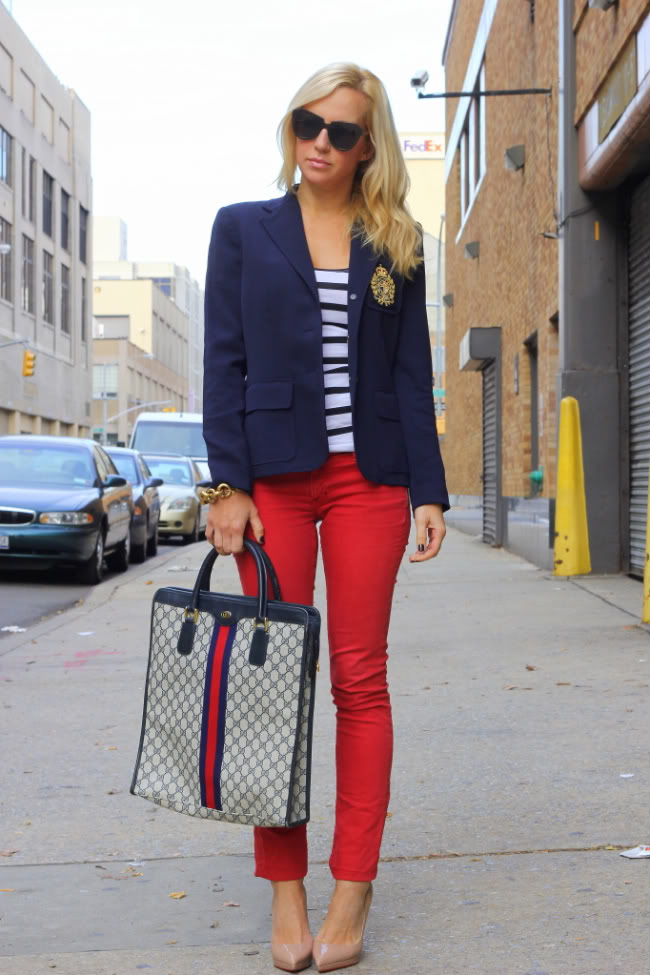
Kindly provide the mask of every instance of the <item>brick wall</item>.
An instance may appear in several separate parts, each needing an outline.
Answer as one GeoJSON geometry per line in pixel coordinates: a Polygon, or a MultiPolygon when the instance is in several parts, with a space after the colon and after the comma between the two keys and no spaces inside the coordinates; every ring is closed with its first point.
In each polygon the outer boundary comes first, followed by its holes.
{"type": "Polygon", "coordinates": [[[575,113],[576,124],[580,121],[593,102],[603,81],[623,50],[628,39],[650,10],[650,0],[621,0],[607,11],[589,8],[587,0],[575,0],[574,31],[576,35],[576,59],[577,89],[575,113]]]}
{"type": "MultiPolygon", "coordinates": [[[[502,330],[502,405],[503,495],[528,496],[531,465],[529,359],[524,340],[537,330],[540,407],[539,424],[539,460],[544,468],[544,496],[553,495],[555,475],[557,332],[550,319],[557,313],[557,240],[543,238],[542,231],[555,232],[557,99],[531,95],[486,98],[486,174],[460,236],[460,173],[458,151],[447,184],[446,292],[454,293],[454,305],[446,313],[447,377],[447,421],[443,452],[451,493],[481,494],[481,374],[460,372],[458,365],[459,342],[469,327],[498,325],[502,330]],[[527,158],[524,169],[516,172],[504,169],[505,148],[524,143],[527,158]],[[480,257],[474,261],[463,257],[465,243],[480,240],[480,257]],[[519,393],[514,392],[514,357],[519,354],[519,393]]],[[[485,59],[487,88],[557,87],[557,4],[536,4],[536,23],[530,24],[530,5],[519,0],[500,0],[488,41],[485,59]]],[[[447,58],[447,90],[457,90],[462,84],[482,5],[478,0],[461,3],[447,58]]],[[[458,102],[450,100],[447,109],[448,137],[458,102]]]]}

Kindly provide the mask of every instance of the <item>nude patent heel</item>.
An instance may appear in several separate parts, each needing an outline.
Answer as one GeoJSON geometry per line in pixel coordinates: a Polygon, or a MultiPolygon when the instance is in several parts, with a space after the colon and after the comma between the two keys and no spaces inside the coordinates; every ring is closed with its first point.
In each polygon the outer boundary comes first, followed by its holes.
{"type": "Polygon", "coordinates": [[[321,942],[317,937],[313,941],[313,958],[318,972],[328,972],[338,969],[351,966],[359,963],[363,945],[363,937],[373,895],[372,883],[365,896],[363,924],[361,937],[355,942],[342,944],[321,942]]]}
{"type": "Polygon", "coordinates": [[[297,972],[311,966],[312,956],[313,939],[310,933],[301,943],[293,944],[271,942],[271,947],[273,963],[275,967],[287,972],[297,972]]]}

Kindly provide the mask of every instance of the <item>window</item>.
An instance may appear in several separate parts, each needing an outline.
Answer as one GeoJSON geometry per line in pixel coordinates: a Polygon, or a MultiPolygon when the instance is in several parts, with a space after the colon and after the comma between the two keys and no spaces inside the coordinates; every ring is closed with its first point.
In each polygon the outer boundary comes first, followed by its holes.
{"type": "Polygon", "coordinates": [[[54,179],[47,172],[43,171],[43,230],[48,236],[52,237],[53,231],[53,207],[54,179]]]}
{"type": "Polygon", "coordinates": [[[27,214],[27,161],[28,155],[26,150],[23,146],[21,156],[21,213],[24,219],[27,214]]]}
{"type": "Polygon", "coordinates": [[[0,125],[0,180],[10,186],[12,185],[12,136],[0,125]]]}
{"type": "Polygon", "coordinates": [[[174,297],[172,279],[168,277],[155,277],[151,279],[164,294],[173,299],[174,297]]]}
{"type": "MultiPolygon", "coordinates": [[[[12,302],[12,274],[11,249],[6,253],[0,251],[0,297],[6,301],[12,302]]],[[[11,245],[11,224],[0,217],[0,243],[11,245]]]]}
{"type": "Polygon", "coordinates": [[[54,320],[53,293],[53,258],[47,251],[43,251],[43,267],[42,290],[42,317],[44,321],[53,324],[54,320]]]}
{"type": "Polygon", "coordinates": [[[31,222],[35,222],[35,210],[36,188],[36,160],[30,156],[29,165],[28,198],[28,208],[27,217],[31,222]]]}
{"type": "Polygon", "coordinates": [[[61,303],[60,326],[63,333],[70,334],[70,268],[61,263],[61,303]]]}
{"type": "Polygon", "coordinates": [[[69,240],[69,218],[70,196],[64,189],[61,189],[61,245],[66,251],[70,251],[69,240]]]}
{"type": "Polygon", "coordinates": [[[85,343],[87,339],[87,328],[86,324],[87,320],[87,282],[85,277],[81,277],[81,322],[80,335],[81,341],[85,343]]]}
{"type": "Polygon", "coordinates": [[[93,366],[93,399],[112,399],[117,397],[119,385],[119,365],[116,363],[95,363],[93,366]]]}
{"type": "Polygon", "coordinates": [[[23,310],[29,313],[34,313],[34,242],[23,234],[22,241],[22,268],[21,291],[21,305],[23,310]]]}
{"type": "Polygon", "coordinates": [[[80,205],[79,218],[79,259],[85,264],[87,260],[87,241],[88,219],[88,212],[84,207],[80,205]]]}
{"type": "Polygon", "coordinates": [[[486,150],[485,139],[485,97],[478,94],[485,86],[485,67],[483,63],[473,89],[474,95],[471,100],[459,142],[461,190],[461,213],[463,220],[471,206],[485,171],[486,150]]]}

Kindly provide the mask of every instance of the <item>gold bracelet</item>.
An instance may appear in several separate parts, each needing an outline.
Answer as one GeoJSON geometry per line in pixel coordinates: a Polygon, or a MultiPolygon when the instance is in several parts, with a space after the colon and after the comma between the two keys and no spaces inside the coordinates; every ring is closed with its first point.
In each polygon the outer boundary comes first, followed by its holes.
{"type": "Polygon", "coordinates": [[[220,499],[229,497],[236,491],[241,490],[232,486],[226,482],[222,482],[215,488],[204,488],[200,490],[200,499],[202,504],[212,503],[220,499]]]}

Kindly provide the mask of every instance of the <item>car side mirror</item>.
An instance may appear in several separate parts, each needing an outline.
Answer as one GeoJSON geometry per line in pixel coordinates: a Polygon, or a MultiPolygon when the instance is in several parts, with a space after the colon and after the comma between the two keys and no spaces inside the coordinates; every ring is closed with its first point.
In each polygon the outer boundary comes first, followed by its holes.
{"type": "Polygon", "coordinates": [[[164,484],[164,479],[157,477],[151,477],[146,483],[146,487],[152,488],[156,488],[164,484]]]}
{"type": "Polygon", "coordinates": [[[112,488],[123,487],[127,485],[127,479],[119,475],[115,475],[111,474],[103,481],[103,488],[112,488]]]}

